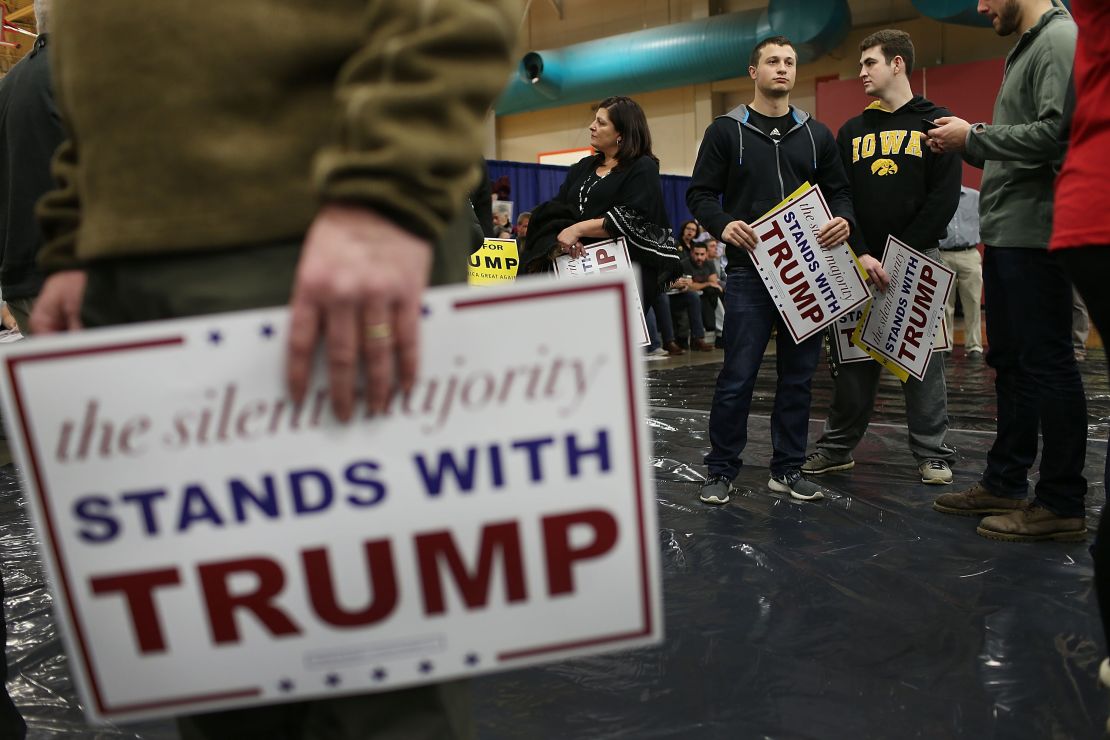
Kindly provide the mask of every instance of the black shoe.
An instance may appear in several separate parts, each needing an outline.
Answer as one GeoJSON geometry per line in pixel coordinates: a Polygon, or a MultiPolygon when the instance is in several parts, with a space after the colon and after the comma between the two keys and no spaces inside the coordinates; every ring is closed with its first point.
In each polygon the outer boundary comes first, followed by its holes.
{"type": "Polygon", "coordinates": [[[729,499],[729,494],[733,490],[732,483],[728,478],[722,475],[711,475],[702,485],[699,498],[703,502],[713,504],[722,505],[728,503],[729,499]]]}

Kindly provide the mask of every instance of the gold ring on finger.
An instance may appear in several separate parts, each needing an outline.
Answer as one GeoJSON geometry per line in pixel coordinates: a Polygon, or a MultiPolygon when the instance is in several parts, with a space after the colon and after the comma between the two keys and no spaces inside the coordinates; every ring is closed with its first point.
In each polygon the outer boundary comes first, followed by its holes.
{"type": "Polygon", "coordinates": [[[379,341],[389,339],[392,335],[391,324],[382,322],[384,323],[369,324],[366,329],[366,334],[368,339],[374,341],[379,341]]]}

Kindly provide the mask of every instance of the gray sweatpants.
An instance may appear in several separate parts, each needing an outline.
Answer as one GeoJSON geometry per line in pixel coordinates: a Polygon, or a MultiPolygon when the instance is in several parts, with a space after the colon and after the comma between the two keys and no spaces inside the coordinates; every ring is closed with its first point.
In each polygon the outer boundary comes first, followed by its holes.
{"type": "MultiPolygon", "coordinates": [[[[833,460],[847,460],[865,433],[870,421],[880,377],[883,369],[876,361],[839,364],[834,382],[833,400],[822,435],[816,444],[817,449],[833,460]]],[[[947,402],[943,355],[935,352],[930,361],[923,382],[912,377],[902,384],[906,405],[909,447],[918,464],[927,459],[940,459],[950,463],[955,459],[955,451],[944,443],[948,427],[947,402]]]]}

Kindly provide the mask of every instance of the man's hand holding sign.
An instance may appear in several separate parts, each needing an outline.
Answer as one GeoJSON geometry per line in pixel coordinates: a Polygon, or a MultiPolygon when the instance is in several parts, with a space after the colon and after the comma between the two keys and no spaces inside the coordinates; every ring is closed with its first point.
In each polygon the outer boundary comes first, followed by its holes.
{"type": "MultiPolygon", "coordinates": [[[[852,253],[844,241],[848,235],[849,225],[845,219],[832,216],[818,187],[804,186],[776,208],[748,227],[759,241],[751,252],[753,262],[795,341],[799,342],[827,327],[845,313],[866,301],[869,295],[852,253]]],[[[744,235],[747,231],[737,226],[744,235]]]]}
{"type": "Polygon", "coordinates": [[[331,358],[319,355],[299,403],[290,397],[281,368],[289,311],[273,309],[140,324],[17,343],[3,355],[2,391],[26,490],[56,589],[69,655],[89,713],[100,719],[134,718],[397,688],[594,652],[650,644],[662,636],[654,496],[646,449],[643,391],[628,300],[632,282],[604,276],[559,288],[541,280],[490,290],[436,289],[423,294],[420,369],[408,378],[408,393],[381,406],[360,386],[340,409],[331,404],[331,358]],[[598,319],[588,333],[572,321],[550,325],[535,343],[505,343],[487,327],[542,324],[565,304],[598,319]]]}
{"type": "Polygon", "coordinates": [[[955,276],[948,268],[891,236],[888,240],[883,255],[883,262],[892,277],[894,288],[872,302],[852,337],[852,342],[866,351],[904,380],[909,376],[922,380],[936,342],[944,336],[943,311],[955,276]]]}

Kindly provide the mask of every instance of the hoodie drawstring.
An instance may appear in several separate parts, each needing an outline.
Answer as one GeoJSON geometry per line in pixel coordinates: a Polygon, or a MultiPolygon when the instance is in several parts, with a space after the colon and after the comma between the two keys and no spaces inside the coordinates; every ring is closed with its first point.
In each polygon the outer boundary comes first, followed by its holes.
{"type": "Polygon", "coordinates": [[[815,172],[817,168],[817,155],[815,141],[814,137],[810,128],[808,119],[804,125],[811,141],[811,145],[813,153],[813,165],[815,172]]]}

